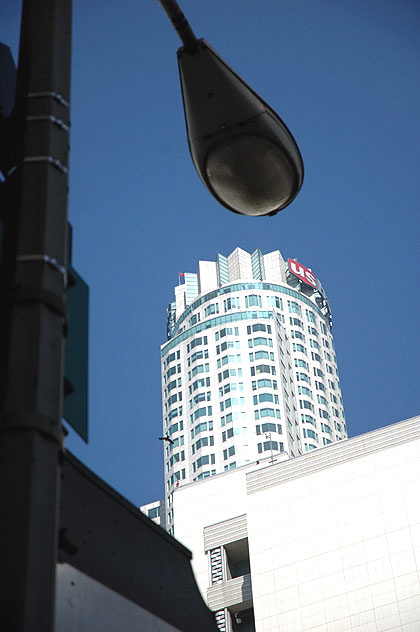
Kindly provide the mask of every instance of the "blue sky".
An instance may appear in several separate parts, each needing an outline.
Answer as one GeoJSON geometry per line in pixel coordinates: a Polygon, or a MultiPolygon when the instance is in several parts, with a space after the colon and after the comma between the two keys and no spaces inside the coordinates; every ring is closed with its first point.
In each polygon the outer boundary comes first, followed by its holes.
{"type": "MultiPolygon", "coordinates": [[[[320,279],[329,297],[334,319],[334,334],[348,428],[351,437],[404,419],[419,413],[419,249],[420,157],[419,4],[413,0],[330,0],[281,2],[273,0],[243,0],[183,1],[182,8],[198,37],[203,37],[282,117],[299,143],[305,165],[305,180],[300,194],[288,208],[271,219],[234,216],[218,204],[201,184],[190,159],[186,140],[176,58],[179,41],[157,0],[107,2],[74,0],[73,39],[71,159],[69,214],[74,228],[73,265],[90,285],[90,438],[87,446],[72,432],[66,447],[134,504],[142,504],[163,496],[159,345],[165,341],[167,305],[172,299],[179,272],[196,272],[198,259],[214,260],[217,251],[227,255],[237,246],[269,252],[276,249],[311,268],[320,279]]],[[[15,0],[3,0],[0,40],[11,46],[16,57],[19,15],[15,0]]]]}

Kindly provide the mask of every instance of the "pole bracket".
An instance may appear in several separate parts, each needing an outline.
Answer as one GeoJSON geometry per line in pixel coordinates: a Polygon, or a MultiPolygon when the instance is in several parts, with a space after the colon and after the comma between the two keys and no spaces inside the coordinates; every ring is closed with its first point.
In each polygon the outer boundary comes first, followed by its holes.
{"type": "Polygon", "coordinates": [[[53,91],[42,91],[40,92],[31,92],[27,94],[28,98],[49,97],[51,97],[58,101],[61,105],[67,108],[71,107],[70,106],[70,103],[61,95],[60,94],[53,91]]]}
{"type": "Polygon", "coordinates": [[[26,121],[49,121],[55,124],[61,129],[66,132],[70,131],[70,126],[65,123],[60,119],[52,115],[30,115],[26,117],[26,121]]]}
{"type": "Polygon", "coordinates": [[[46,162],[50,163],[58,169],[64,173],[67,174],[69,170],[58,160],[50,156],[30,156],[28,157],[24,157],[24,162],[46,162]]]}
{"type": "Polygon", "coordinates": [[[68,277],[67,268],[59,263],[55,258],[45,254],[29,254],[25,255],[20,255],[15,258],[18,263],[22,262],[25,263],[40,262],[47,263],[51,267],[56,270],[62,275],[65,289],[67,288],[68,282],[68,277]]]}

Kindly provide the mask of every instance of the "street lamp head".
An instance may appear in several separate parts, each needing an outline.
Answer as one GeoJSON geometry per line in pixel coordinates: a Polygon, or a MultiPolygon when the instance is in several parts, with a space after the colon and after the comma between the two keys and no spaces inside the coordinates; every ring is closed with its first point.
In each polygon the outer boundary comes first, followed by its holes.
{"type": "Polygon", "coordinates": [[[251,216],[273,215],[287,206],[295,198],[301,187],[303,179],[303,162],[297,145],[288,129],[278,116],[217,54],[204,40],[198,40],[194,50],[178,49],[178,59],[189,146],[194,164],[204,184],[220,203],[233,212],[251,216]]]}

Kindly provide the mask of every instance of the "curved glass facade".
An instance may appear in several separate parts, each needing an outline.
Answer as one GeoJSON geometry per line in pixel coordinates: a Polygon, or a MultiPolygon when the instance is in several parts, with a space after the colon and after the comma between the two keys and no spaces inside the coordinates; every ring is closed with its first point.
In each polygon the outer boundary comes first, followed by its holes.
{"type": "Polygon", "coordinates": [[[247,283],[233,284],[228,286],[222,287],[207,294],[194,301],[184,312],[179,318],[173,328],[171,334],[171,338],[177,335],[177,333],[183,329],[181,326],[189,316],[201,306],[219,296],[243,290],[269,290],[277,293],[289,295],[304,301],[312,309],[316,309],[322,317],[325,315],[318,306],[312,301],[303,295],[289,287],[285,287],[275,284],[253,282],[255,283],[247,283]]]}

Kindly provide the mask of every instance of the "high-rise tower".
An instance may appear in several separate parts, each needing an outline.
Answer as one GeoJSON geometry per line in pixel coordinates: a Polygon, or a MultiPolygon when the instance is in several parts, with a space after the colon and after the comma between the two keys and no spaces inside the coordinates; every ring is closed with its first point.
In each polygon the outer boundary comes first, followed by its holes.
{"type": "Polygon", "coordinates": [[[273,460],[282,452],[292,457],[347,437],[341,393],[331,328],[331,316],[328,301],[320,283],[310,269],[292,259],[285,261],[278,250],[264,255],[258,248],[251,254],[237,247],[228,257],[218,254],[215,261],[199,261],[198,273],[183,273],[175,290],[175,300],[168,308],[167,342],[161,346],[163,406],[163,428],[165,439],[165,491],[167,506],[167,527],[172,530],[172,490],[184,482],[193,482],[259,460],[273,460]]]}

